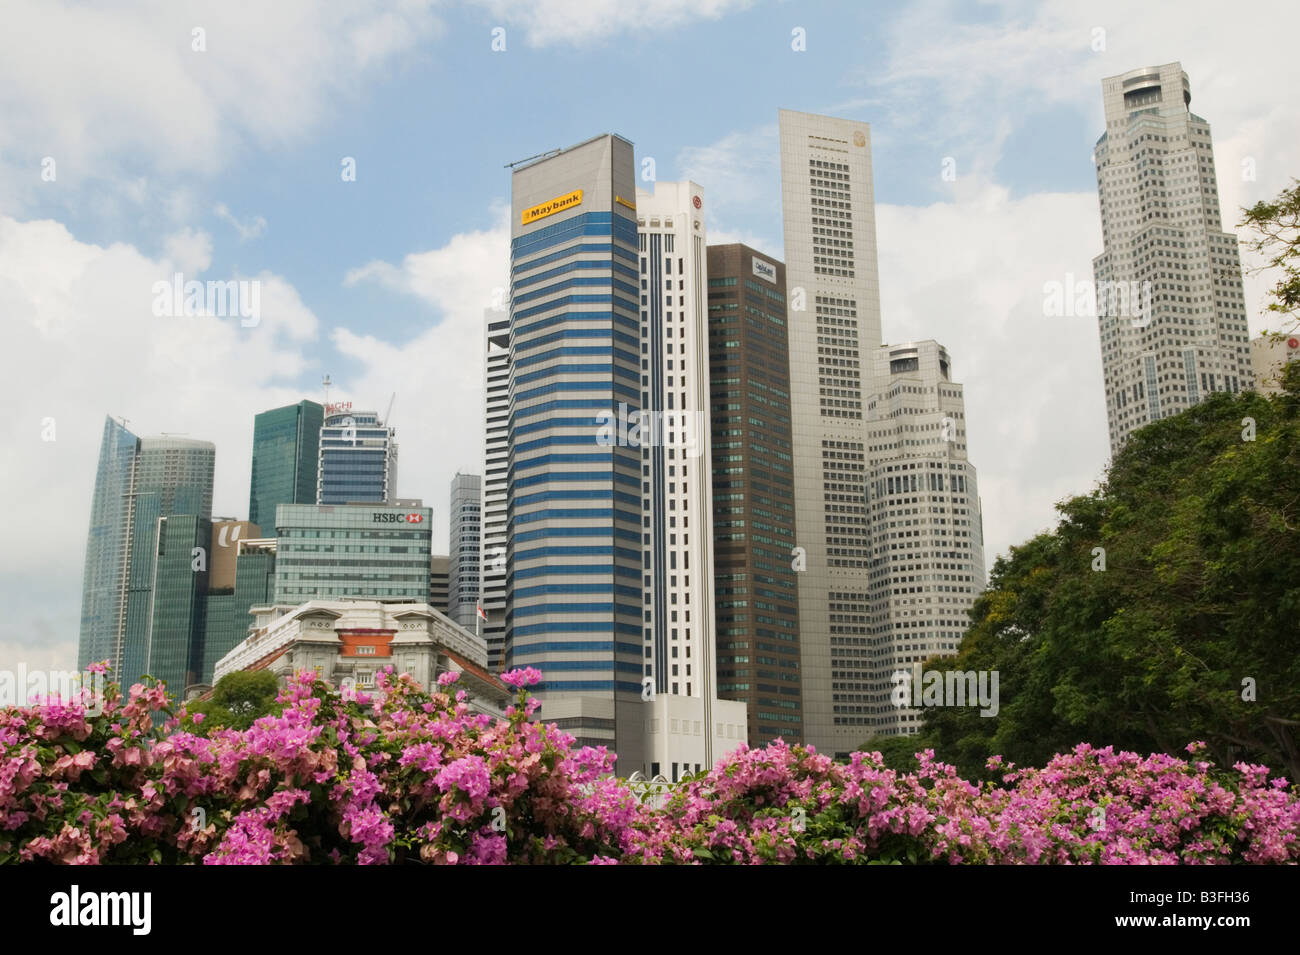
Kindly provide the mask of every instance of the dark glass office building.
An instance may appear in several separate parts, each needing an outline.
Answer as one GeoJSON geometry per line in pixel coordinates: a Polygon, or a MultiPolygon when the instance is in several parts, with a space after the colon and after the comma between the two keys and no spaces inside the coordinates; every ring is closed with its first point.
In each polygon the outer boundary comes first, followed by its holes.
{"type": "Polygon", "coordinates": [[[793,743],[803,737],[796,575],[799,558],[795,531],[785,265],[741,243],[707,247],[714,531],[714,566],[717,648],[717,688],[719,698],[747,702],[749,745],[758,747],[780,736],[793,743]]]}
{"type": "Polygon", "coordinates": [[[260,526],[272,527],[275,517],[275,509],[278,504],[310,504],[316,501],[320,433],[324,420],[324,407],[317,403],[305,400],[296,404],[263,412],[255,416],[249,508],[249,521],[260,526]]]}

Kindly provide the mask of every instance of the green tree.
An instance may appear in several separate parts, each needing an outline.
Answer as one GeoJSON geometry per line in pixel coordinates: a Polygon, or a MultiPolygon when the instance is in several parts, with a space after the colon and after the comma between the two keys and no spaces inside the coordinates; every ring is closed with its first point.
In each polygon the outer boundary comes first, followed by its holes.
{"type": "Polygon", "coordinates": [[[1280,269],[1282,273],[1272,291],[1273,301],[1268,306],[1269,310],[1287,316],[1291,326],[1285,331],[1294,331],[1300,322],[1297,312],[1300,307],[1300,180],[1293,180],[1293,186],[1283,190],[1273,202],[1262,201],[1243,211],[1245,216],[1239,225],[1253,227],[1258,235],[1247,245],[1251,250],[1266,257],[1268,263],[1257,270],[1261,272],[1271,269],[1280,269]]]}
{"type": "Polygon", "coordinates": [[[1081,743],[1176,753],[1193,739],[1205,739],[1218,762],[1260,761],[1300,779],[1300,653],[1300,366],[1291,365],[1281,397],[1216,394],[1183,413],[1154,423],[1133,434],[1098,491],[1057,505],[1063,519],[1055,531],[1035,538],[996,562],[988,588],[972,607],[972,625],[955,660],[931,664],[951,669],[999,670],[1000,709],[997,717],[981,717],[977,708],[928,708],[921,734],[909,740],[916,750],[928,746],[969,774],[980,773],[988,756],[998,753],[1020,764],[1040,764],[1053,753],[1081,743]]]}
{"type": "Polygon", "coordinates": [[[220,728],[247,729],[261,716],[280,713],[281,705],[275,702],[279,689],[277,676],[268,670],[230,672],[218,681],[208,699],[187,705],[187,713],[203,713],[204,719],[198,727],[204,733],[220,728]]]}

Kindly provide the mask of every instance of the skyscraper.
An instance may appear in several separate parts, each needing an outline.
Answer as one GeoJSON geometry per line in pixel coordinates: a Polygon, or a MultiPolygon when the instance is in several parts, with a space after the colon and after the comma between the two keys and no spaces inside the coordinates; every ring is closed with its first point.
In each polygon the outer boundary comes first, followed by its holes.
{"type": "Polygon", "coordinates": [[[357,503],[392,504],[396,502],[398,446],[395,441],[395,432],[373,411],[352,411],[351,402],[339,402],[324,407],[325,421],[320,433],[320,440],[316,503],[330,505],[357,503]]]}
{"type": "Polygon", "coordinates": [[[795,521],[802,569],[797,575],[804,739],[824,752],[850,752],[863,742],[861,729],[850,722],[855,704],[839,702],[833,684],[858,680],[858,669],[841,666],[849,658],[832,651],[832,636],[870,627],[872,603],[868,573],[872,545],[864,483],[867,450],[866,399],[871,392],[871,366],[863,359],[882,343],[869,128],[866,123],[783,110],[779,114],[784,235],[789,323],[789,357],[795,521]]]}
{"type": "Polygon", "coordinates": [[[747,702],[749,744],[757,747],[780,737],[796,742],[803,737],[796,569],[801,560],[796,552],[785,265],[741,243],[707,247],[711,396],[712,480],[718,696],[747,702]]]}
{"type": "Polygon", "coordinates": [[[480,592],[480,557],[482,524],[481,481],[479,475],[456,473],[451,485],[449,515],[449,555],[447,615],[461,626],[474,631],[480,592]]]}
{"type": "Polygon", "coordinates": [[[512,178],[511,283],[507,514],[506,667],[533,665],[545,674],[538,692],[545,720],[554,720],[584,743],[612,745],[624,764],[641,767],[644,753],[642,707],[641,455],[637,447],[598,444],[599,412],[621,407],[640,410],[640,338],[635,175],[632,143],[608,134],[514,167],[512,178]]]}
{"type": "Polygon", "coordinates": [[[83,590],[82,628],[79,649],[79,667],[107,658],[116,677],[128,686],[147,671],[149,623],[160,517],[186,515],[209,519],[211,514],[215,446],[209,442],[170,436],[139,439],[120,424],[106,418],[92,507],[83,590]]]}
{"type": "Polygon", "coordinates": [[[318,403],[305,400],[296,404],[259,413],[255,418],[250,488],[249,519],[253,524],[273,526],[277,504],[315,504],[319,453],[320,433],[325,409],[318,403]]]}
{"type": "Polygon", "coordinates": [[[92,501],[84,575],[78,667],[84,669],[88,664],[106,659],[111,661],[118,676],[122,653],[121,640],[125,627],[126,597],[126,573],[129,554],[132,491],[139,439],[111,417],[106,416],[92,501]]]}
{"type": "Polygon", "coordinates": [[[482,485],[481,604],[486,617],[480,630],[486,642],[489,669],[495,673],[501,670],[504,656],[507,522],[507,487],[509,452],[508,440],[510,355],[509,346],[509,315],[507,311],[485,310],[485,361],[485,467],[482,485]]]}
{"type": "Polygon", "coordinates": [[[641,282],[644,301],[641,307],[641,409],[639,435],[642,477],[642,582],[649,601],[644,608],[645,676],[654,675],[656,692],[712,699],[715,692],[712,530],[709,428],[709,344],[707,328],[705,232],[701,213],[703,190],[693,182],[656,182],[653,191],[637,190],[641,282]]]}
{"type": "Polygon", "coordinates": [[[169,692],[178,699],[187,685],[201,682],[203,661],[204,613],[209,573],[209,548],[212,538],[212,523],[207,519],[192,515],[172,515],[159,518],[148,618],[146,626],[147,639],[144,670],[165,683],[169,692]]]}
{"type": "Polygon", "coordinates": [[[1198,403],[1208,392],[1248,390],[1254,383],[1237,238],[1222,227],[1209,122],[1190,112],[1190,83],[1179,62],[1134,70],[1102,80],[1106,127],[1094,150],[1105,249],[1093,261],[1111,452],[1115,455],[1135,429],[1198,403]]]}
{"type": "MultiPolygon", "coordinates": [[[[955,653],[969,625],[968,610],[985,585],[982,522],[976,472],[967,455],[965,410],[962,386],[952,381],[949,353],[934,340],[882,346],[873,351],[873,392],[868,402],[868,443],[865,474],[871,544],[870,570],[871,614],[868,625],[831,618],[832,700],[857,745],[873,735],[911,735],[921,727],[920,709],[896,706],[892,694],[898,672],[909,673],[914,662],[955,653]]],[[[835,463],[852,473],[862,467],[851,459],[835,463]]],[[[833,597],[830,608],[833,615],[841,609],[833,597]]]]}

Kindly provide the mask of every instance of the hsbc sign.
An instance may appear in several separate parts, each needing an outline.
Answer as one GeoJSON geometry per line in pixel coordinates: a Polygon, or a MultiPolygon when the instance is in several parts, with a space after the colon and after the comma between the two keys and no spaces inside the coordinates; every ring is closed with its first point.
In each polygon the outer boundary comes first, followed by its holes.
{"type": "Polygon", "coordinates": [[[424,516],[419,513],[411,513],[405,514],[389,512],[372,512],[372,522],[383,523],[403,523],[418,524],[424,521],[424,516]]]}

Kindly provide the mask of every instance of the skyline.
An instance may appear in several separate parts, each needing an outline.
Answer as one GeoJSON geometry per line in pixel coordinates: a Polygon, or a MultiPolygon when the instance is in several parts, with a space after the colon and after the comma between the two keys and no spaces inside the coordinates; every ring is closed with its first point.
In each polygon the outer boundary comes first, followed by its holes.
{"type": "MultiPolygon", "coordinates": [[[[1225,229],[1233,232],[1239,206],[1271,196],[1297,171],[1283,162],[1300,125],[1283,119],[1293,107],[1256,104],[1255,114],[1231,90],[1251,88],[1255,66],[1197,53],[1194,31],[1167,39],[1157,51],[1112,28],[1106,52],[1089,51],[1090,28],[1079,28],[1077,44],[1092,58],[1053,83],[1044,136],[1061,123],[1072,129],[1059,171],[989,162],[1012,149],[954,148],[956,180],[941,179],[947,149],[925,147],[931,174],[899,174],[931,133],[895,116],[897,106],[828,96],[814,79],[727,126],[704,104],[675,107],[687,127],[666,151],[637,134],[664,125],[660,115],[564,116],[563,130],[519,132],[499,141],[488,128],[467,160],[492,187],[463,189],[425,169],[426,185],[449,204],[446,217],[388,196],[358,212],[397,216],[402,226],[381,237],[369,232],[339,259],[326,229],[316,245],[281,229],[294,218],[258,190],[238,156],[204,160],[178,151],[172,165],[143,158],[138,167],[161,180],[189,178],[239,225],[214,212],[136,224],[133,210],[152,207],[152,192],[131,206],[129,173],[119,176],[121,215],[83,201],[93,187],[75,173],[89,149],[64,153],[53,130],[20,146],[0,138],[0,300],[17,320],[16,350],[31,359],[12,372],[11,465],[3,478],[6,526],[33,546],[5,557],[5,592],[14,611],[0,632],[0,668],[26,662],[66,663],[75,651],[76,607],[98,437],[105,413],[125,415],[137,435],[180,431],[218,445],[214,515],[245,517],[253,414],[304,399],[321,400],[320,375],[333,374],[336,398],[374,407],[397,390],[394,424],[404,453],[399,495],[441,503],[454,470],[481,473],[481,429],[463,424],[481,415],[481,317],[508,269],[501,197],[509,194],[504,162],[611,130],[631,135],[638,161],[656,157],[658,180],[695,179],[709,198],[711,244],[740,239],[781,260],[776,108],[831,112],[871,124],[885,342],[936,338],[953,353],[955,378],[966,385],[972,458],[980,464],[987,545],[986,563],[1056,520],[1050,501],[1087,490],[1106,462],[1105,409],[1094,319],[1043,316],[1043,283],[1091,278],[1091,258],[1101,247],[1096,191],[1078,178],[1092,176],[1090,147],[1101,131],[1101,79],[1146,64],[1180,60],[1194,85],[1198,112],[1212,123],[1225,229]],[[147,313],[151,283],[178,270],[207,280],[263,275],[262,326],[242,329],[238,319],[175,319],[162,326],[147,313]],[[61,160],[52,190],[32,173],[47,153],[61,160]],[[322,253],[319,270],[285,257],[289,246],[322,253]],[[1058,220],[1045,236],[1016,234],[1019,222],[1058,220]],[[1253,183],[1234,175],[1242,157],[1257,159],[1253,183]],[[57,421],[57,440],[41,442],[41,421],[57,421]],[[1005,255],[1009,269],[970,279],[1005,255]],[[459,354],[460,360],[435,366],[438,354],[459,354]],[[1044,387],[1065,376],[1059,394],[1044,387]],[[972,241],[992,230],[997,242],[972,241]]],[[[528,27],[505,21],[511,38],[503,56],[549,57],[558,74],[542,85],[558,90],[566,69],[555,43],[530,48],[528,27]]],[[[751,40],[766,4],[715,22],[683,23],[672,36],[700,29],[712,43],[729,24],[751,40]]],[[[349,155],[320,131],[286,130],[321,163],[349,155]]],[[[1251,337],[1268,325],[1259,315],[1265,281],[1246,279],[1251,337]]],[[[832,40],[808,18],[808,50],[801,54],[772,39],[774,50],[823,62],[816,43],[832,40]]],[[[489,51],[491,23],[469,17],[442,37],[470,33],[489,51]]],[[[278,150],[250,134],[247,153],[265,162],[278,150]]],[[[961,58],[955,54],[915,80],[920,89],[961,58]]],[[[991,29],[984,23],[952,24],[940,36],[991,29]]],[[[362,155],[356,186],[380,178],[362,155]]],[[[441,512],[434,531],[445,536],[447,514],[441,512]]],[[[1001,143],[1014,142],[1017,130],[1000,130],[1001,143]]],[[[529,110],[502,114],[507,127],[529,110]]],[[[808,15],[776,5],[796,21],[808,15]]]]}

